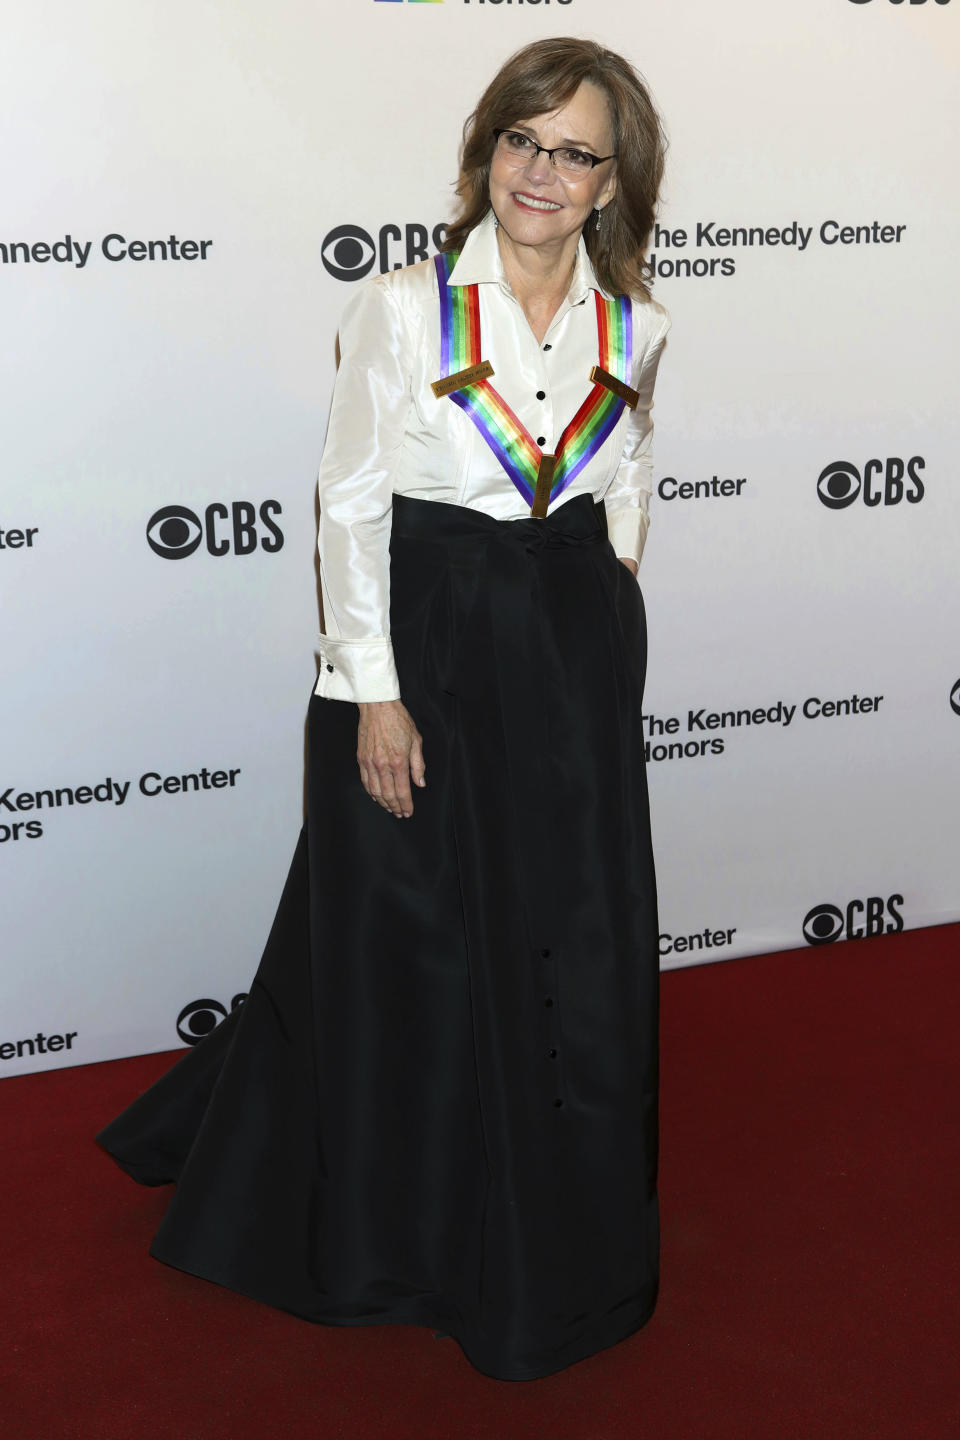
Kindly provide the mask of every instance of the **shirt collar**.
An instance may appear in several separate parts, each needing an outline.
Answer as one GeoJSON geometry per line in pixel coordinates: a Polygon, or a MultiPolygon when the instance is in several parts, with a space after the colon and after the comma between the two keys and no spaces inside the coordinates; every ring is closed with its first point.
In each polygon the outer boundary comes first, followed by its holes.
{"type": "MultiPolygon", "coordinates": [[[[494,213],[491,208],[480,223],[469,234],[448,279],[448,285],[461,286],[476,284],[496,283],[508,296],[512,292],[504,274],[496,233],[497,227],[494,213]]],[[[578,243],[573,276],[567,299],[571,306],[585,299],[590,290],[596,290],[607,300],[614,298],[599,285],[582,236],[578,243]]]]}

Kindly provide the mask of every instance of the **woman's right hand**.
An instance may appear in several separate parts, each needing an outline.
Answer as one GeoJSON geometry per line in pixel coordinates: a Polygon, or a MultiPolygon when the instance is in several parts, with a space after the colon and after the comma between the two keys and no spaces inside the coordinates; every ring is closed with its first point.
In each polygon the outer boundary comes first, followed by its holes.
{"type": "Polygon", "coordinates": [[[421,788],[425,787],[425,768],[422,749],[422,738],[412,718],[400,700],[360,703],[357,756],[363,787],[382,807],[397,817],[409,818],[413,812],[411,781],[421,788]]]}

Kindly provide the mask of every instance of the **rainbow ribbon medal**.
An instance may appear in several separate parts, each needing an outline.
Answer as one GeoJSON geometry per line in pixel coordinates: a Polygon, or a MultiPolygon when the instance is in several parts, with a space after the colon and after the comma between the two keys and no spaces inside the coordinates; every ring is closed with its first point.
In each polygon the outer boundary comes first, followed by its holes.
{"type": "Polygon", "coordinates": [[[536,517],[546,514],[547,505],[558,497],[597,453],[620,419],[625,403],[634,406],[638,397],[629,387],[632,363],[632,310],[626,295],[608,301],[595,292],[599,362],[591,371],[592,389],[562,434],[554,455],[545,454],[490,382],[493,368],[481,360],[481,335],[478,286],[449,286],[449,277],[458,257],[455,252],[434,256],[440,295],[442,374],[460,382],[454,387],[443,381],[435,382],[434,394],[446,394],[468,415],[536,517]]]}

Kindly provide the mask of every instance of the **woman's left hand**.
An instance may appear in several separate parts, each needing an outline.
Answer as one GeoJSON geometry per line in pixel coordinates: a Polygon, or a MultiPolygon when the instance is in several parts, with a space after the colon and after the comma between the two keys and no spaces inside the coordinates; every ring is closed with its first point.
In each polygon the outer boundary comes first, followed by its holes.
{"type": "Polygon", "coordinates": [[[638,563],[635,559],[626,557],[618,557],[620,561],[630,572],[635,579],[638,574],[638,563]]]}

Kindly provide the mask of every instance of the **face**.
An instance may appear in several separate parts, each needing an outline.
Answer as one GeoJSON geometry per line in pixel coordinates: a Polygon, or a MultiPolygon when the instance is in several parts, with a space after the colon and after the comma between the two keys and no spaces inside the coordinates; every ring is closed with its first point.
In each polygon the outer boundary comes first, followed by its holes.
{"type": "MultiPolygon", "coordinates": [[[[489,188],[491,205],[501,226],[515,244],[554,247],[579,234],[592,209],[606,204],[615,192],[614,160],[608,160],[575,179],[559,175],[546,154],[540,153],[524,164],[516,165],[495,149],[490,169],[489,188]]],[[[530,136],[538,144],[545,147],[568,146],[583,149],[597,156],[609,156],[614,148],[612,127],[606,96],[598,87],[584,81],[569,101],[555,111],[517,121],[510,127],[530,136]]]]}

